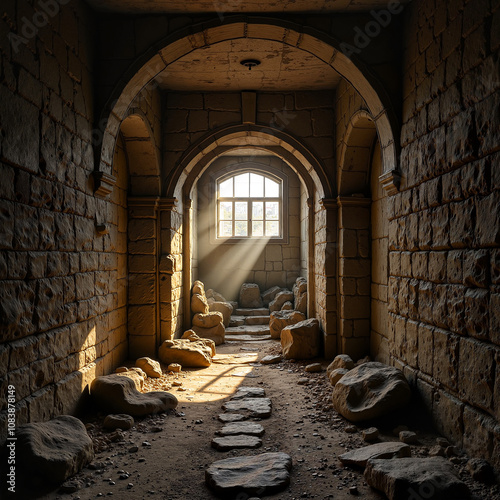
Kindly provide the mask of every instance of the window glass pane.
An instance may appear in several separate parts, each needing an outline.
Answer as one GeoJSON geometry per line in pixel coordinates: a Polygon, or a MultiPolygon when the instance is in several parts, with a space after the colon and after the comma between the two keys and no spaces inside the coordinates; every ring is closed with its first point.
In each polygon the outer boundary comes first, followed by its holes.
{"type": "Polygon", "coordinates": [[[252,221],[252,236],[256,237],[260,236],[264,236],[264,222],[262,221],[252,221]]]}
{"type": "Polygon", "coordinates": [[[231,178],[224,181],[219,184],[219,196],[223,198],[226,197],[233,197],[233,178],[231,178]]]}
{"type": "Polygon", "coordinates": [[[278,220],[279,218],[279,202],[266,202],[266,220],[278,220]]]}
{"type": "Polygon", "coordinates": [[[219,231],[219,236],[222,237],[231,237],[232,235],[232,222],[230,221],[222,221],[220,222],[219,231]]]}
{"type": "Polygon", "coordinates": [[[220,220],[231,220],[232,218],[232,202],[220,202],[220,210],[219,214],[220,220]]]}
{"type": "Polygon", "coordinates": [[[279,183],[275,182],[268,178],[265,178],[265,196],[268,197],[279,197],[279,183]]]}
{"type": "Polygon", "coordinates": [[[263,215],[263,202],[253,202],[252,205],[252,219],[255,220],[261,220],[264,218],[263,215]]]}
{"type": "Polygon", "coordinates": [[[235,224],[235,236],[244,237],[248,236],[248,225],[247,221],[236,221],[235,224]]]}
{"type": "Polygon", "coordinates": [[[249,175],[250,174],[246,173],[235,176],[234,181],[235,179],[235,197],[249,197],[249,175]]]}
{"type": "Polygon", "coordinates": [[[250,196],[253,197],[263,197],[264,195],[264,177],[256,174],[251,173],[250,176],[250,196]]]}
{"type": "Polygon", "coordinates": [[[266,221],[266,236],[279,236],[279,222],[277,221],[266,221]]]}
{"type": "Polygon", "coordinates": [[[248,203],[246,202],[235,202],[235,220],[247,220],[248,218],[247,212],[248,210],[248,203]]]}

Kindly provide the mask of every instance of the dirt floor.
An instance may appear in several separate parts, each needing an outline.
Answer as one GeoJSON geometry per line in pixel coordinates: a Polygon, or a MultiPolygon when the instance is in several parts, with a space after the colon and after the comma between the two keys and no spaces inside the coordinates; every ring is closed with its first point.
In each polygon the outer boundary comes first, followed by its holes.
{"type": "MultiPolygon", "coordinates": [[[[204,484],[205,469],[216,460],[233,456],[252,455],[268,451],[287,452],[294,459],[290,486],[285,492],[266,497],[274,499],[349,499],[358,496],[367,500],[386,498],[366,485],[361,471],[343,467],[336,456],[344,452],[365,445],[361,437],[361,429],[374,425],[357,426],[357,432],[349,433],[345,431],[350,424],[333,410],[330,403],[332,389],[326,377],[326,360],[310,360],[306,362],[283,361],[274,365],[262,365],[257,361],[267,354],[281,352],[277,341],[259,342],[231,342],[218,347],[212,366],[205,369],[183,371],[179,374],[164,374],[161,379],[147,379],[144,390],[168,390],[180,400],[176,411],[136,420],[134,428],[120,433],[105,432],[102,427],[103,415],[96,414],[85,416],[84,421],[95,444],[96,455],[91,465],[66,484],[67,493],[62,489],[33,497],[44,499],[81,500],[111,496],[118,499],[210,500],[216,498],[204,484]],[[263,445],[260,449],[219,452],[211,447],[211,440],[223,425],[217,418],[222,411],[221,406],[240,386],[263,387],[272,401],[273,409],[272,416],[260,422],[264,427],[263,445]],[[303,367],[313,361],[322,362],[324,372],[307,374],[303,367]]],[[[419,444],[412,446],[412,456],[426,456],[430,447],[434,446],[437,435],[423,426],[425,418],[409,418],[416,413],[410,409],[405,413],[375,424],[382,430],[380,440],[397,440],[392,431],[397,425],[404,424],[419,434],[419,444]]],[[[485,486],[472,480],[465,467],[467,457],[454,457],[456,469],[472,490],[475,500],[500,500],[499,485],[485,486]]],[[[247,495],[240,495],[234,500],[247,500],[247,495]]]]}

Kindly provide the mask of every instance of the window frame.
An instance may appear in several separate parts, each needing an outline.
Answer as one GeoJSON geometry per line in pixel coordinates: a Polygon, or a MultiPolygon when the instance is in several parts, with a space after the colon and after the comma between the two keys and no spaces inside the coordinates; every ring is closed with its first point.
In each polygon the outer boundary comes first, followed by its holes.
{"type": "MultiPolygon", "coordinates": [[[[286,175],[278,171],[274,172],[270,172],[271,169],[262,170],[253,168],[246,168],[244,169],[236,169],[213,178],[213,190],[215,206],[214,209],[214,223],[211,232],[211,241],[218,244],[223,243],[233,244],[242,242],[253,243],[265,243],[270,244],[277,243],[281,244],[288,243],[288,180],[286,175]],[[263,197],[239,197],[235,196],[231,197],[219,197],[219,187],[221,183],[229,179],[245,173],[258,175],[264,178],[268,178],[279,185],[279,196],[270,198],[263,197]],[[255,236],[251,235],[252,218],[252,201],[265,203],[267,201],[279,203],[279,212],[280,232],[280,236],[255,236]],[[247,202],[248,217],[247,220],[249,236],[219,236],[220,226],[220,220],[219,207],[221,201],[233,202],[233,214],[232,221],[234,235],[235,223],[234,202],[247,202]]],[[[265,225],[265,204],[264,207],[264,215],[262,219],[265,225]]],[[[234,183],[233,185],[233,196],[234,194],[234,183]]]]}

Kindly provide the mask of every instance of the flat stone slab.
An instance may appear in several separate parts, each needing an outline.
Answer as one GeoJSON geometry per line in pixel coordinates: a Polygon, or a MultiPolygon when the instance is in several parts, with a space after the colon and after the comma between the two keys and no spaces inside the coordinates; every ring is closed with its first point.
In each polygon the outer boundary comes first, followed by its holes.
{"type": "Polygon", "coordinates": [[[239,308],[235,310],[234,315],[237,316],[269,316],[270,312],[268,308],[239,308]]]}
{"type": "Polygon", "coordinates": [[[216,432],[220,436],[226,436],[245,435],[261,437],[265,432],[265,430],[263,426],[257,423],[251,422],[235,422],[226,424],[222,429],[216,432]]]}
{"type": "Polygon", "coordinates": [[[269,325],[242,325],[244,326],[228,327],[226,330],[226,336],[230,334],[233,335],[264,335],[262,334],[270,335],[269,325]]]}
{"type": "Polygon", "coordinates": [[[229,436],[219,437],[215,437],[212,441],[211,446],[215,449],[219,451],[229,451],[235,449],[254,449],[258,448],[262,446],[262,441],[259,437],[251,435],[231,435],[229,436]]]}
{"type": "Polygon", "coordinates": [[[225,337],[225,341],[229,341],[240,342],[244,341],[249,342],[255,342],[262,341],[271,340],[271,336],[269,335],[226,335],[225,337]]]}
{"type": "Polygon", "coordinates": [[[229,328],[234,327],[241,326],[245,324],[245,317],[241,316],[231,316],[231,318],[229,322],[229,328]]]}
{"type": "Polygon", "coordinates": [[[223,409],[228,412],[234,412],[247,414],[251,417],[262,418],[268,418],[271,416],[272,408],[272,404],[270,398],[246,398],[225,402],[223,405],[223,409]]]}
{"type": "Polygon", "coordinates": [[[406,444],[399,442],[382,442],[357,449],[347,452],[339,456],[339,460],[345,465],[365,467],[369,459],[387,459],[409,457],[411,456],[411,448],[406,444]]]}
{"type": "Polygon", "coordinates": [[[231,400],[235,400],[247,398],[263,398],[266,394],[264,389],[259,387],[240,387],[237,391],[231,398],[231,400]]]}
{"type": "Polygon", "coordinates": [[[205,470],[205,481],[208,487],[218,494],[235,499],[241,493],[251,496],[261,497],[279,492],[285,489],[290,484],[290,471],[292,467],[292,460],[290,456],[284,453],[266,453],[258,455],[229,458],[215,462],[205,470]]]}
{"type": "Polygon", "coordinates": [[[236,413],[224,413],[218,415],[218,420],[224,423],[238,422],[248,420],[248,415],[244,415],[236,413]]]}
{"type": "Polygon", "coordinates": [[[391,500],[409,500],[411,494],[416,498],[426,497],[438,500],[470,500],[470,493],[466,484],[459,479],[457,474],[449,461],[442,457],[432,457],[428,458],[406,458],[386,460],[382,459],[368,460],[364,475],[368,484],[374,488],[381,491],[391,500]]]}
{"type": "Polygon", "coordinates": [[[279,355],[268,355],[264,357],[260,360],[260,363],[265,365],[268,364],[273,364],[278,363],[282,361],[282,357],[279,353],[279,355]]]}
{"type": "Polygon", "coordinates": [[[268,316],[252,316],[246,317],[245,322],[246,325],[269,325],[270,318],[269,314],[268,316]]]}

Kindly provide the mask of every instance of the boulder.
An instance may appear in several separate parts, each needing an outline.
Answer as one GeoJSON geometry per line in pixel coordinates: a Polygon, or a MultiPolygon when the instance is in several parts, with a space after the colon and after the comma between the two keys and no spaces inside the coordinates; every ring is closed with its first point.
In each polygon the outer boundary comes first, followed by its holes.
{"type": "Polygon", "coordinates": [[[295,324],[305,320],[305,315],[297,311],[276,311],[271,313],[269,323],[271,338],[276,339],[280,339],[282,329],[287,326],[295,324]]]}
{"type": "Polygon", "coordinates": [[[217,326],[223,322],[223,316],[220,312],[214,311],[216,312],[209,312],[205,314],[201,313],[197,313],[193,316],[192,325],[198,327],[208,329],[212,328],[217,326]]]}
{"type": "Polygon", "coordinates": [[[215,342],[213,340],[206,338],[200,338],[194,331],[190,329],[185,332],[184,333],[181,339],[181,340],[186,339],[190,341],[191,342],[199,342],[203,344],[210,349],[211,352],[211,356],[215,356],[216,352],[215,342]]]}
{"type": "Polygon", "coordinates": [[[223,323],[225,327],[228,327],[231,320],[231,315],[233,311],[233,307],[230,303],[221,301],[216,301],[209,304],[209,312],[218,312],[222,314],[223,318],[223,323]]]}
{"type": "Polygon", "coordinates": [[[239,306],[242,308],[259,308],[263,305],[258,284],[254,283],[243,283],[240,290],[239,299],[239,306]]]}
{"type": "Polygon", "coordinates": [[[407,405],[410,399],[411,391],[404,375],[400,370],[378,362],[368,362],[356,367],[343,376],[335,385],[332,398],[334,409],[347,419],[354,422],[372,419],[382,416],[407,405]]]}
{"type": "Polygon", "coordinates": [[[206,292],[206,296],[207,300],[212,299],[217,302],[223,302],[223,303],[227,302],[224,296],[216,291],[212,289],[208,289],[206,292]]]}
{"type": "Polygon", "coordinates": [[[292,292],[288,290],[283,290],[285,291],[280,291],[271,302],[270,301],[269,308],[270,312],[279,311],[281,310],[281,308],[285,302],[289,301],[293,301],[293,292],[292,292]]]}
{"type": "Polygon", "coordinates": [[[46,422],[31,423],[20,426],[16,430],[17,441],[15,443],[16,461],[29,475],[29,481],[32,481],[34,476],[43,482],[56,484],[64,482],[67,478],[74,475],[93,460],[94,456],[93,444],[82,422],[75,417],[63,415],[46,422]]]}
{"type": "Polygon", "coordinates": [[[218,461],[209,466],[205,472],[205,481],[208,487],[217,494],[229,498],[249,498],[253,496],[261,497],[274,494],[285,489],[290,484],[290,473],[292,466],[292,460],[290,456],[284,453],[266,453],[258,455],[234,457],[218,461]]]}
{"type": "Polygon", "coordinates": [[[293,325],[287,326],[281,331],[281,342],[283,357],[287,359],[310,359],[319,356],[320,352],[319,322],[316,318],[305,320],[293,325]]]}
{"type": "Polygon", "coordinates": [[[334,370],[340,368],[348,370],[354,369],[355,365],[352,359],[349,355],[345,354],[337,355],[327,368],[327,374],[334,370]]]}
{"type": "Polygon", "coordinates": [[[114,430],[118,429],[127,430],[131,428],[134,424],[134,420],[131,415],[123,414],[111,414],[106,416],[103,422],[103,428],[110,430],[114,430]]]}
{"type": "Polygon", "coordinates": [[[432,457],[428,458],[404,458],[388,460],[384,459],[372,459],[367,462],[364,474],[365,480],[369,485],[385,494],[389,500],[408,500],[414,498],[430,498],[438,500],[466,500],[470,498],[470,492],[466,484],[460,480],[451,463],[442,457],[432,457]]]}
{"type": "Polygon", "coordinates": [[[192,329],[200,338],[205,339],[209,339],[214,341],[215,345],[219,345],[225,343],[225,329],[224,324],[220,323],[216,326],[211,328],[203,328],[193,325],[192,329]]]}
{"type": "Polygon", "coordinates": [[[268,306],[269,304],[276,296],[282,289],[278,286],[274,286],[265,291],[262,295],[262,299],[264,306],[268,306]]]}
{"type": "Polygon", "coordinates": [[[193,294],[192,298],[191,299],[191,310],[193,314],[200,313],[205,314],[209,312],[209,307],[206,299],[204,295],[198,294],[193,294]]]}
{"type": "Polygon", "coordinates": [[[405,444],[398,442],[382,442],[379,443],[352,450],[339,456],[339,460],[345,465],[352,466],[365,467],[369,459],[387,459],[409,457],[411,456],[411,447],[405,444]]]}
{"type": "Polygon", "coordinates": [[[145,379],[145,377],[141,376],[137,371],[133,370],[130,369],[125,372],[120,372],[115,375],[117,375],[126,377],[132,380],[133,380],[137,390],[141,391],[143,387],[145,379]]]}
{"type": "Polygon", "coordinates": [[[122,413],[136,417],[157,413],[176,408],[178,402],[176,397],[168,392],[160,391],[156,392],[140,393],[136,388],[134,382],[130,379],[119,374],[112,374],[114,375],[100,376],[92,381],[90,389],[90,394],[92,398],[101,409],[110,413],[122,413]]]}
{"type": "Polygon", "coordinates": [[[162,371],[159,362],[152,359],[148,357],[144,357],[136,359],[136,366],[140,368],[145,372],[148,377],[155,378],[160,378],[162,375],[162,371]]]}
{"type": "Polygon", "coordinates": [[[205,293],[204,284],[204,283],[198,280],[196,280],[193,284],[192,291],[192,295],[197,294],[198,294],[206,298],[207,297],[205,293]]]}
{"type": "Polygon", "coordinates": [[[335,386],[338,381],[346,374],[350,371],[343,368],[337,368],[327,373],[330,382],[332,386],[335,386]]]}
{"type": "Polygon", "coordinates": [[[292,302],[288,301],[286,302],[285,302],[281,308],[281,311],[289,311],[294,309],[293,306],[292,302]]]}
{"type": "Polygon", "coordinates": [[[161,361],[166,364],[177,363],[184,367],[207,367],[211,365],[212,361],[212,349],[201,340],[199,341],[188,339],[178,339],[174,340],[166,340],[160,345],[159,352],[159,356],[161,361]]]}

